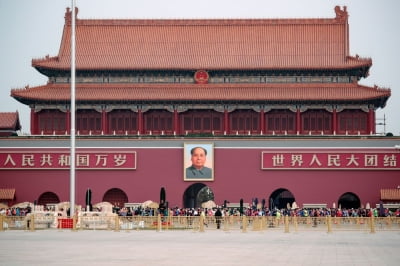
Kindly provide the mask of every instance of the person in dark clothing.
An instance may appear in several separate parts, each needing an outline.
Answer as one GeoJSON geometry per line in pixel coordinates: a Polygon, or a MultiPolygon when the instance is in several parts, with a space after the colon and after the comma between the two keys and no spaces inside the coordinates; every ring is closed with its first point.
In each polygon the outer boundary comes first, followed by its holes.
{"type": "Polygon", "coordinates": [[[215,216],[217,227],[217,229],[220,229],[221,221],[222,217],[222,213],[220,209],[221,208],[217,208],[216,213],[215,211],[215,216]]]}

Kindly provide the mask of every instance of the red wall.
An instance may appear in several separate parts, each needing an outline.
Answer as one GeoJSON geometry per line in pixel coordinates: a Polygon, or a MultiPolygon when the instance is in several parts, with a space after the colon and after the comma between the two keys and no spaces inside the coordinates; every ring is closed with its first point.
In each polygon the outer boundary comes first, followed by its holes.
{"type": "MultiPolygon", "coordinates": [[[[267,200],[276,189],[283,188],[291,191],[300,207],[304,203],[325,203],[332,207],[333,202],[337,203],[341,195],[347,192],[355,193],[364,205],[368,202],[372,204],[380,203],[380,188],[394,188],[400,185],[400,172],[396,170],[389,171],[377,170],[261,170],[261,149],[222,148],[214,147],[214,181],[203,183],[211,188],[214,193],[216,203],[221,205],[224,200],[237,203],[242,197],[246,203],[255,197],[267,200]]],[[[103,195],[111,188],[120,188],[127,194],[129,202],[142,202],[148,200],[159,201],[159,191],[162,186],[166,188],[167,200],[171,206],[182,206],[184,192],[191,185],[198,182],[188,182],[183,180],[183,148],[137,148],[137,170],[76,170],[76,200],[78,204],[84,205],[86,188],[92,188],[92,203],[102,202],[103,195]]],[[[0,170],[0,188],[16,188],[17,202],[37,200],[42,193],[49,191],[56,193],[61,201],[69,201],[69,182],[70,174],[69,170],[45,170],[0,170]]]]}

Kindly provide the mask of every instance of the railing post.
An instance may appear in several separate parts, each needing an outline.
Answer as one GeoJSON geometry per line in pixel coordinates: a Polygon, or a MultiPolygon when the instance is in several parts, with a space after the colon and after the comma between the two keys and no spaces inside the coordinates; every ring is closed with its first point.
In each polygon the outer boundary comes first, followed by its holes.
{"type": "Polygon", "coordinates": [[[115,217],[115,225],[114,230],[115,232],[119,232],[119,217],[117,214],[115,217]]]}
{"type": "Polygon", "coordinates": [[[265,216],[258,216],[260,217],[259,230],[262,231],[266,230],[266,220],[265,216]]]}
{"type": "Polygon", "coordinates": [[[375,226],[374,215],[371,215],[370,218],[370,233],[375,233],[375,226]]]}
{"type": "Polygon", "coordinates": [[[298,232],[298,224],[297,217],[295,214],[293,217],[294,228],[295,232],[298,232]]]}
{"type": "Polygon", "coordinates": [[[332,231],[331,221],[331,217],[329,214],[327,217],[327,233],[331,233],[332,231]]]}
{"type": "Polygon", "coordinates": [[[285,233],[289,233],[289,219],[288,215],[285,215],[284,221],[285,225],[285,230],[284,231],[285,233]]]}
{"type": "Polygon", "coordinates": [[[253,230],[257,231],[261,231],[261,217],[259,216],[254,216],[254,220],[255,219],[253,223],[255,224],[255,229],[253,230]]]}
{"type": "Polygon", "coordinates": [[[257,231],[257,216],[251,216],[252,222],[252,231],[257,231]]]}
{"type": "Polygon", "coordinates": [[[386,218],[387,222],[387,225],[389,229],[391,229],[392,223],[392,222],[391,218],[392,220],[391,216],[387,216],[386,218]]]}
{"type": "Polygon", "coordinates": [[[170,212],[168,212],[167,221],[166,228],[168,231],[172,223],[171,222],[171,217],[170,212]]]}
{"type": "Polygon", "coordinates": [[[204,218],[206,218],[202,215],[200,215],[199,228],[199,232],[203,232],[205,231],[204,228],[204,218]]]}
{"type": "Polygon", "coordinates": [[[244,214],[242,217],[242,231],[243,233],[247,232],[247,218],[244,214]]]}
{"type": "Polygon", "coordinates": [[[0,215],[0,231],[4,231],[3,223],[4,221],[4,216],[2,215],[0,215]]]}
{"type": "Polygon", "coordinates": [[[72,231],[77,231],[76,223],[77,225],[77,218],[75,213],[72,217],[72,231]]]}
{"type": "MultiPolygon", "coordinates": [[[[136,225],[136,231],[139,231],[139,228],[141,224],[140,221],[141,220],[136,217],[137,222],[136,220],[137,227],[136,225]]],[[[144,229],[145,222],[143,218],[141,217],[139,218],[143,219],[143,227],[144,229]]]]}
{"type": "Polygon", "coordinates": [[[229,221],[228,220],[229,217],[225,216],[224,215],[223,224],[224,222],[223,227],[223,231],[229,231],[228,224],[229,221]]]}
{"type": "Polygon", "coordinates": [[[161,215],[159,214],[158,213],[157,220],[157,230],[159,233],[162,229],[161,219],[161,215]]]}
{"type": "Polygon", "coordinates": [[[125,218],[126,224],[126,232],[128,233],[132,232],[130,231],[133,230],[133,223],[134,225],[133,221],[132,216],[130,217],[126,219],[125,218]]]}
{"type": "Polygon", "coordinates": [[[34,215],[35,214],[31,213],[30,217],[30,221],[29,225],[30,223],[30,229],[29,227],[30,231],[34,231],[35,229],[35,222],[34,215]]]}

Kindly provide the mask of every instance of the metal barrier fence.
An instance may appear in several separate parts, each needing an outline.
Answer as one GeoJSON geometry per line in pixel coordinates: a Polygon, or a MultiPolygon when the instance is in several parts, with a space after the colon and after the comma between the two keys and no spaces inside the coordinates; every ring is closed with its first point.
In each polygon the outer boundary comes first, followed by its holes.
{"type": "Polygon", "coordinates": [[[9,230],[30,230],[28,231],[53,229],[58,230],[68,229],[73,230],[115,230],[113,231],[154,230],[158,231],[165,230],[190,230],[202,232],[212,230],[235,231],[271,231],[294,232],[311,230],[328,232],[341,231],[363,231],[373,233],[377,231],[400,231],[400,217],[307,217],[283,216],[278,218],[273,216],[227,216],[217,219],[211,216],[168,216],[164,217],[158,216],[127,216],[107,215],[85,216],[63,217],[52,216],[51,214],[45,215],[32,214],[28,216],[8,216],[0,215],[0,231],[9,230]]]}

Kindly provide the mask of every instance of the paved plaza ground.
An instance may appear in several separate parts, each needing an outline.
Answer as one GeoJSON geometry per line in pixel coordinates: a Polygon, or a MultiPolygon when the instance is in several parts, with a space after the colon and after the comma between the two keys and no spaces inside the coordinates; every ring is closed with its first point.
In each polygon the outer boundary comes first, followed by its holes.
{"type": "Polygon", "coordinates": [[[121,231],[117,232],[101,230],[85,231],[58,230],[10,231],[0,232],[0,265],[147,265],[239,265],[243,266],[262,265],[378,265],[400,265],[400,231],[386,231],[374,233],[346,231],[329,233],[318,231],[292,232],[288,233],[273,231],[249,232],[212,230],[201,233],[192,231],[121,231]]]}

